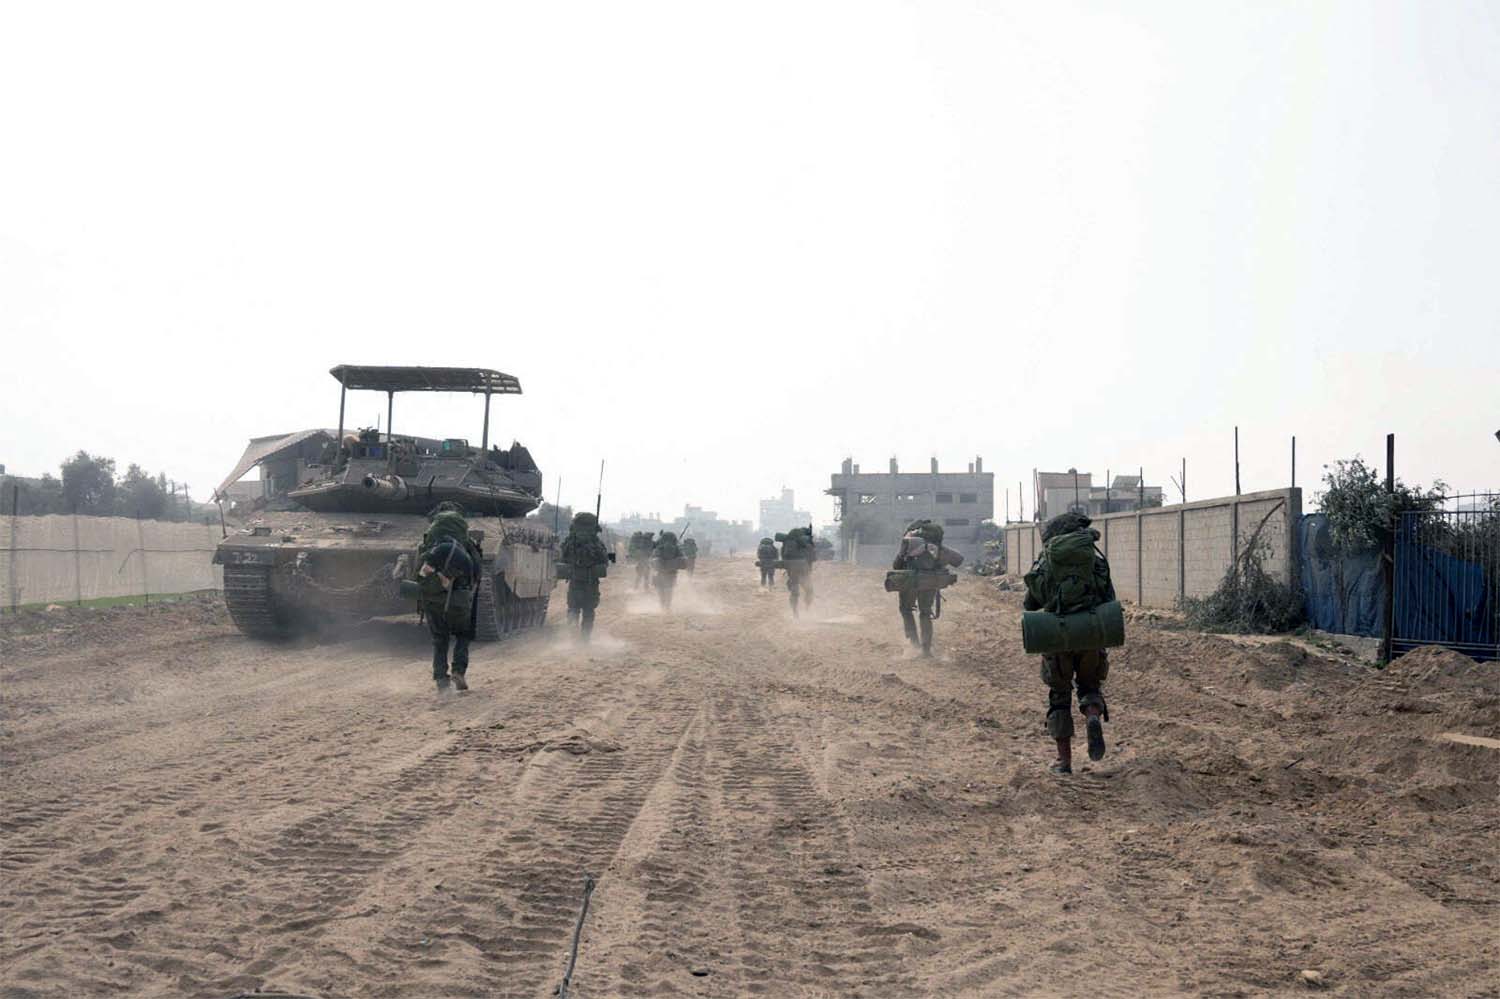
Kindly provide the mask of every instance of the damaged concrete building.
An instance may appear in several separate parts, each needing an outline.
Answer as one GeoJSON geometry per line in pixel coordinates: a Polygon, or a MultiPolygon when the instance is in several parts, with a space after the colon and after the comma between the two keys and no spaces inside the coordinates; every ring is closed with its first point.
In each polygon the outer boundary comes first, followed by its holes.
{"type": "Polygon", "coordinates": [[[981,525],[994,517],[994,476],[983,469],[982,458],[976,457],[963,472],[940,472],[937,459],[932,457],[927,471],[901,472],[894,456],[886,472],[863,472],[851,458],[845,458],[840,472],[833,475],[827,493],[836,500],[843,558],[867,565],[889,564],[894,557],[899,538],[909,522],[923,517],[944,525],[946,543],[972,561],[979,557],[982,540],[981,525]]]}

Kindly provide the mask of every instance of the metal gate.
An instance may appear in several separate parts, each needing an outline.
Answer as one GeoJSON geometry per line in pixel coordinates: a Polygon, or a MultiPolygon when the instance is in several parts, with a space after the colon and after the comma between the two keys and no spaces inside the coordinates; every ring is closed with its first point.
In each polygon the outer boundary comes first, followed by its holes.
{"type": "Polygon", "coordinates": [[[1399,654],[1422,645],[1442,645],[1477,659],[1500,660],[1500,494],[1482,494],[1448,499],[1444,509],[1398,513],[1394,545],[1392,654],[1399,654]]]}

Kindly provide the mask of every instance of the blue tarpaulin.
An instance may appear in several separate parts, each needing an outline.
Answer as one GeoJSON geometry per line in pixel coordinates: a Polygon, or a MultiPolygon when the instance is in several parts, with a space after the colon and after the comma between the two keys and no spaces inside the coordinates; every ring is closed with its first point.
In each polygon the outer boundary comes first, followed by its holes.
{"type": "Polygon", "coordinates": [[[1322,514],[1310,514],[1302,518],[1299,525],[1300,580],[1305,597],[1308,622],[1312,627],[1341,634],[1368,636],[1382,636],[1385,590],[1377,551],[1351,556],[1335,557],[1329,535],[1327,517],[1322,514]]]}

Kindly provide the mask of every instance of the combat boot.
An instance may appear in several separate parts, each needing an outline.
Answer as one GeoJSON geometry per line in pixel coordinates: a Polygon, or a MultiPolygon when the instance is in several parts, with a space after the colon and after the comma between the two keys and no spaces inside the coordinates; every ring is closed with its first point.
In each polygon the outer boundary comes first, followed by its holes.
{"type": "Polygon", "coordinates": [[[446,675],[434,677],[437,693],[444,694],[450,691],[450,677],[446,675]]]}
{"type": "Polygon", "coordinates": [[[1058,758],[1049,766],[1051,772],[1057,774],[1072,774],[1071,757],[1071,738],[1058,738],[1056,742],[1058,758]]]}
{"type": "Polygon", "coordinates": [[[1091,761],[1097,761],[1103,758],[1106,752],[1106,746],[1102,726],[1101,710],[1096,706],[1090,705],[1085,712],[1087,720],[1086,724],[1088,755],[1091,761]]]}
{"type": "Polygon", "coordinates": [[[921,654],[923,658],[930,658],[932,654],[931,649],[933,637],[933,625],[930,618],[923,617],[920,622],[921,654]]]}
{"type": "Polygon", "coordinates": [[[463,672],[455,672],[451,674],[451,680],[455,689],[460,692],[467,691],[469,688],[463,672]]]}

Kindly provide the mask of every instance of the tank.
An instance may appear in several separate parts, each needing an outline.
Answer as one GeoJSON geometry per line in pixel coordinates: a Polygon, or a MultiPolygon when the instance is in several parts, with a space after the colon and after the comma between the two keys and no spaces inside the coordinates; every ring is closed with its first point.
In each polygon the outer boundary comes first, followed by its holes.
{"type": "MultiPolygon", "coordinates": [[[[283,486],[259,501],[263,507],[243,530],[225,536],[212,560],[223,566],[225,602],[236,627],[253,638],[278,639],[319,631],[323,626],[415,611],[416,602],[403,594],[402,581],[416,581],[421,543],[431,511],[444,500],[461,504],[482,558],[475,632],[478,640],[493,640],[544,623],[556,574],[556,536],[547,526],[524,517],[541,503],[541,474],[527,450],[518,443],[502,450],[489,444],[491,397],[521,393],[515,377],[491,369],[339,365],[330,371],[341,386],[338,432],[310,431],[286,437],[313,459],[295,461],[292,479],[271,478],[283,486]],[[475,393],[484,396],[484,425],[478,448],[464,438],[429,438],[391,433],[395,394],[414,391],[475,393]],[[350,389],[387,393],[387,429],[344,433],[345,401],[350,389]]],[[[277,452],[257,449],[258,439],[219,493],[257,463],[271,465],[277,452]]]]}

